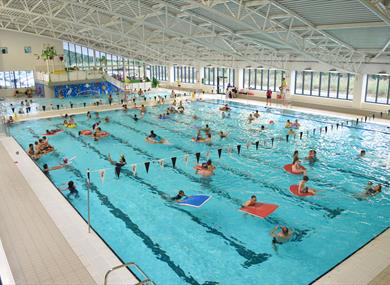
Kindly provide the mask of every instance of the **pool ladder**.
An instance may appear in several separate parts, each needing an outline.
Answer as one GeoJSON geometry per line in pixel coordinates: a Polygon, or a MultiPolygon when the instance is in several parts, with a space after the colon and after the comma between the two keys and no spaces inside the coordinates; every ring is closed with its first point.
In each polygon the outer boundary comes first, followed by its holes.
{"type": "Polygon", "coordinates": [[[110,274],[112,272],[118,269],[125,267],[135,267],[138,272],[143,276],[144,280],[138,282],[136,285],[155,285],[154,281],[152,281],[140,267],[134,262],[128,262],[114,267],[107,271],[104,278],[104,285],[107,285],[108,277],[110,274]]]}

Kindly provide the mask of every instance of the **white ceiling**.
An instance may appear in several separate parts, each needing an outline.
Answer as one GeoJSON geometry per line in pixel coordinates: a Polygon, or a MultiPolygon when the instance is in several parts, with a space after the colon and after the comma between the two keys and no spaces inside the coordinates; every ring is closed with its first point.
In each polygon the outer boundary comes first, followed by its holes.
{"type": "Polygon", "coordinates": [[[239,67],[250,66],[269,66],[279,68],[285,68],[288,61],[299,59],[316,61],[344,71],[357,72],[362,62],[387,54],[390,49],[390,0],[188,0],[5,0],[0,0],[0,29],[12,30],[69,41],[153,63],[204,64],[239,67]]]}

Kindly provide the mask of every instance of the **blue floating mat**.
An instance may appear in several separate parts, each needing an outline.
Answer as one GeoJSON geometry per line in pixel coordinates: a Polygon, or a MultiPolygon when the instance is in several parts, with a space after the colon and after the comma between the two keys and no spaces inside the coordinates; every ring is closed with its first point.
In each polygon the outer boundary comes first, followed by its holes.
{"type": "Polygon", "coordinates": [[[184,206],[189,206],[198,208],[203,206],[211,197],[212,196],[202,195],[193,195],[195,196],[191,196],[184,199],[180,202],[177,203],[184,206]]]}

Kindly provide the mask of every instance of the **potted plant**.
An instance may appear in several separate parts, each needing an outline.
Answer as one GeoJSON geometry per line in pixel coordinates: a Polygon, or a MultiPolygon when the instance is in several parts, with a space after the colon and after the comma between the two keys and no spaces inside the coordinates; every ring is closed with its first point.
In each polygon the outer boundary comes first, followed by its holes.
{"type": "Polygon", "coordinates": [[[151,88],[152,87],[153,88],[157,88],[159,84],[159,82],[156,78],[152,78],[151,88]]]}
{"type": "Polygon", "coordinates": [[[48,73],[50,73],[49,69],[49,65],[48,61],[51,60],[53,61],[52,64],[53,66],[53,71],[54,73],[54,61],[53,60],[54,58],[57,54],[56,50],[55,50],[54,46],[46,46],[42,51],[41,57],[47,64],[47,69],[48,73]]]}
{"type": "Polygon", "coordinates": [[[99,58],[99,61],[102,66],[103,64],[105,68],[107,65],[107,58],[105,56],[101,56],[103,57],[99,58]]]}

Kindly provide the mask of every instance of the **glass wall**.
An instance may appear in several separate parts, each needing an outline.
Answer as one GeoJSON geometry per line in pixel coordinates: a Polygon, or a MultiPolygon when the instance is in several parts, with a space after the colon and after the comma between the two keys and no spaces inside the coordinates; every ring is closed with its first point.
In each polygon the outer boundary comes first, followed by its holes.
{"type": "Polygon", "coordinates": [[[235,80],[235,70],[230,68],[214,67],[205,67],[204,69],[203,80],[202,80],[204,85],[219,86],[221,90],[222,89],[224,90],[226,89],[228,85],[233,87],[235,80]]]}
{"type": "Polygon", "coordinates": [[[282,79],[285,75],[285,71],[281,70],[271,69],[250,69],[248,68],[243,70],[243,87],[249,89],[263,90],[265,91],[269,89],[273,91],[277,91],[281,85],[282,79]]]}
{"type": "Polygon", "coordinates": [[[122,56],[103,52],[90,48],[67,42],[63,42],[65,67],[70,68],[77,68],[81,70],[88,70],[92,69],[105,68],[108,74],[123,82],[126,79],[142,79],[144,76],[144,63],[140,61],[123,57],[122,56]]]}
{"type": "Polygon", "coordinates": [[[35,85],[34,80],[33,71],[29,70],[31,71],[0,71],[0,89],[11,88],[15,89],[18,88],[23,88],[32,87],[35,85]]]}
{"type": "Polygon", "coordinates": [[[366,87],[365,94],[365,102],[384,104],[389,104],[390,106],[390,75],[367,75],[366,87]]]}
{"type": "Polygon", "coordinates": [[[301,71],[295,71],[295,87],[294,94],[313,96],[323,97],[337,99],[352,100],[353,96],[353,89],[354,85],[355,75],[346,73],[323,72],[301,71]]]}
{"type": "Polygon", "coordinates": [[[196,83],[196,70],[194,67],[188,66],[179,66],[175,65],[173,66],[174,70],[174,82],[187,83],[196,83]]]}
{"type": "Polygon", "coordinates": [[[148,65],[146,68],[146,75],[151,81],[154,77],[155,78],[159,81],[168,81],[168,70],[166,66],[158,65],[148,65]]]}

